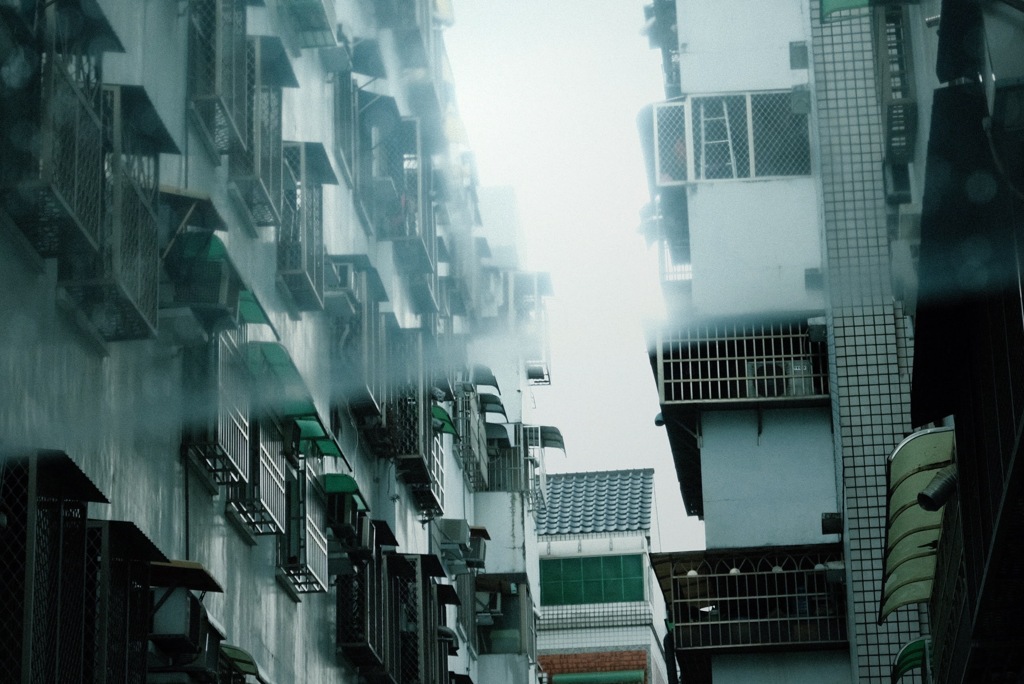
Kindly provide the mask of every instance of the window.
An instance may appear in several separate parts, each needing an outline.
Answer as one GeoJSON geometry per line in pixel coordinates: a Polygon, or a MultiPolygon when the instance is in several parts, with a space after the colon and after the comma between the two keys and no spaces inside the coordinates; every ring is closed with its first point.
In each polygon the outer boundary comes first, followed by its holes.
{"type": "Polygon", "coordinates": [[[806,94],[796,98],[790,91],[693,97],[689,100],[664,103],[655,107],[656,148],[655,161],[659,186],[683,185],[689,180],[715,180],[797,176],[810,174],[810,145],[806,94]]]}
{"type": "Polygon", "coordinates": [[[644,577],[642,557],[638,555],[623,555],[541,560],[541,605],[569,605],[591,603],[611,603],[644,600],[644,577]]]}

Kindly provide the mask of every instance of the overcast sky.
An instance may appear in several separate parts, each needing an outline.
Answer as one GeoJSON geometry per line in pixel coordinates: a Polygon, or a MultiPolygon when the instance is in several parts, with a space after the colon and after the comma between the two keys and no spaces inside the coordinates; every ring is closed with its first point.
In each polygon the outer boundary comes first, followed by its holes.
{"type": "Polygon", "coordinates": [[[662,550],[704,548],[703,524],[685,515],[665,430],[653,425],[659,406],[641,323],[662,313],[655,263],[638,231],[640,209],[648,198],[635,120],[640,107],[663,97],[659,55],[640,34],[644,0],[455,0],[455,26],[447,30],[446,41],[454,71],[459,107],[477,161],[481,186],[509,185],[516,191],[520,221],[526,236],[527,268],[550,271],[556,295],[551,304],[552,386],[534,393],[537,417],[563,431],[568,457],[555,452],[548,459],[549,473],[655,467],[662,550]]]}

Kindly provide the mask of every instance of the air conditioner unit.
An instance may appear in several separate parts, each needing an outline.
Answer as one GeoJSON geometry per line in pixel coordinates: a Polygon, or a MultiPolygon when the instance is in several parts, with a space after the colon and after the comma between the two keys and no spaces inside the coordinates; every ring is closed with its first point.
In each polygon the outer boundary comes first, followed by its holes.
{"type": "Polygon", "coordinates": [[[489,626],[494,624],[496,617],[502,616],[502,595],[498,592],[477,592],[475,601],[476,607],[476,624],[479,626],[489,626]]]}
{"type": "Polygon", "coordinates": [[[336,317],[345,319],[355,317],[359,312],[362,306],[362,299],[358,284],[358,274],[353,264],[328,260],[328,267],[325,277],[325,307],[328,312],[336,317]]]}
{"type": "Polygon", "coordinates": [[[170,654],[198,653],[206,641],[204,627],[207,623],[205,616],[205,608],[195,595],[186,588],[179,587],[165,590],[159,589],[153,592],[154,608],[150,639],[158,648],[170,654]]]}
{"type": "Polygon", "coordinates": [[[453,518],[441,518],[434,521],[438,535],[438,542],[443,554],[449,558],[462,558],[470,549],[470,528],[466,520],[453,518]]]}
{"type": "Polygon", "coordinates": [[[767,360],[747,363],[747,395],[751,398],[777,398],[806,396],[814,394],[813,367],[810,359],[795,359],[793,360],[767,360]]]}
{"type": "Polygon", "coordinates": [[[486,545],[486,541],[483,537],[475,536],[470,539],[470,550],[465,556],[465,561],[468,568],[473,569],[481,569],[485,567],[486,545]]]}

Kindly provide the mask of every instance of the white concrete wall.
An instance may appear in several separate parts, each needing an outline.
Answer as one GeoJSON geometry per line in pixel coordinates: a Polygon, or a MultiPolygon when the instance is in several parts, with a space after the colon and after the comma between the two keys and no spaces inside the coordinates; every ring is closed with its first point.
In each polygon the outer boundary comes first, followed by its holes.
{"type": "Polygon", "coordinates": [[[849,684],[853,681],[848,654],[844,651],[831,651],[817,652],[811,651],[802,653],[781,653],[734,655],[721,655],[712,657],[712,676],[715,684],[849,684]]]}
{"type": "Polygon", "coordinates": [[[717,317],[774,311],[822,310],[824,306],[823,290],[807,290],[805,283],[805,269],[822,267],[816,181],[809,177],[757,181],[726,181],[695,184],[688,189],[691,252],[693,268],[693,306],[696,315],[717,317]]]}
{"type": "Polygon", "coordinates": [[[753,411],[703,413],[701,461],[704,502],[706,543],[709,548],[812,544],[836,541],[836,537],[821,535],[821,513],[838,510],[831,431],[828,408],[765,410],[762,416],[762,433],[758,435],[757,414],[753,411]]]}
{"type": "Polygon", "coordinates": [[[715,2],[700,0],[677,0],[681,87],[685,94],[717,93],[748,90],[784,89],[808,82],[808,69],[790,70],[789,42],[809,40],[810,24],[807,0],[775,0],[771,3],[760,0],[722,0],[715,2]]]}

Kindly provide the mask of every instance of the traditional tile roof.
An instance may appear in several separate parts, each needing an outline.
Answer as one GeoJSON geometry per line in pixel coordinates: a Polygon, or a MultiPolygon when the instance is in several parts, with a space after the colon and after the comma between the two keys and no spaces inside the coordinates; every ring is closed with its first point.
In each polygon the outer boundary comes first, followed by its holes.
{"type": "Polygon", "coordinates": [[[580,534],[594,534],[630,531],[649,531],[651,527],[654,469],[632,469],[626,470],[552,474],[547,477],[547,505],[537,513],[537,530],[539,535],[580,534]]]}

